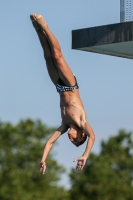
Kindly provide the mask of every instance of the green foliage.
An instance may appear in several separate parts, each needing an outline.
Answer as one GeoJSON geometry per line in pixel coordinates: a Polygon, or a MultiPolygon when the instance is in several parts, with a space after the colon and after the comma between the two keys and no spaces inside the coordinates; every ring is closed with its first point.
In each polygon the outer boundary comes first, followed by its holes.
{"type": "Polygon", "coordinates": [[[119,131],[118,135],[109,138],[108,141],[102,141],[101,146],[101,151],[99,155],[91,153],[88,159],[85,167],[82,172],[77,172],[73,168],[70,174],[71,187],[70,194],[62,187],[57,186],[60,179],[60,175],[65,172],[65,169],[56,162],[53,158],[53,154],[50,153],[47,160],[47,169],[45,175],[41,175],[39,171],[39,166],[41,155],[45,142],[49,136],[55,129],[46,126],[40,121],[33,121],[29,119],[24,121],[20,121],[16,126],[9,123],[4,123],[0,122],[0,200],[34,200],[32,199],[40,200],[44,199],[47,200],[89,200],[87,199],[96,200],[132,200],[133,198],[133,133],[124,131],[124,130],[119,131]]]}
{"type": "Polygon", "coordinates": [[[20,121],[17,125],[13,125],[9,123],[4,123],[0,122],[0,199],[3,200],[34,200],[32,199],[39,200],[45,199],[48,200],[67,200],[67,193],[63,187],[59,187],[57,184],[60,179],[60,175],[65,171],[63,167],[58,164],[53,158],[52,152],[48,157],[47,162],[47,169],[45,175],[41,175],[39,171],[39,166],[41,155],[45,142],[48,137],[56,128],[50,128],[43,124],[39,120],[35,122],[29,119],[24,121],[20,121]]]}
{"type": "Polygon", "coordinates": [[[82,200],[89,200],[87,199],[96,200],[133,200],[133,133],[124,131],[125,130],[120,130],[117,136],[111,137],[107,142],[103,141],[101,144],[101,153],[98,155],[91,153],[89,157],[86,165],[83,171],[79,173],[72,170],[70,174],[70,178],[72,187],[70,191],[71,199],[82,200]]]}

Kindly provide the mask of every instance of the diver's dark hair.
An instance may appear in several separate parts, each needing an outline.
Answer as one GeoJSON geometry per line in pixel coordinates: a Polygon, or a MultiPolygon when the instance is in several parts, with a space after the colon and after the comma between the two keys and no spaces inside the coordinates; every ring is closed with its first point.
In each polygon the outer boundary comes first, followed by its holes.
{"type": "Polygon", "coordinates": [[[77,147],[81,145],[86,141],[87,137],[88,136],[84,133],[85,134],[82,134],[79,144],[78,143],[77,147]]]}

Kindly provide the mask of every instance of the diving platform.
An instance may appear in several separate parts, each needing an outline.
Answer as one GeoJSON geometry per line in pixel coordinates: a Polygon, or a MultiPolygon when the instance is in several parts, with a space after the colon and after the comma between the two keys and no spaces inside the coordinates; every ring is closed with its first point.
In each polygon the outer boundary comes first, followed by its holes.
{"type": "Polygon", "coordinates": [[[72,49],[90,52],[120,57],[125,58],[133,59],[133,21],[129,21],[131,22],[127,22],[112,24],[106,25],[93,27],[80,29],[76,30],[72,30],[72,49]]]}

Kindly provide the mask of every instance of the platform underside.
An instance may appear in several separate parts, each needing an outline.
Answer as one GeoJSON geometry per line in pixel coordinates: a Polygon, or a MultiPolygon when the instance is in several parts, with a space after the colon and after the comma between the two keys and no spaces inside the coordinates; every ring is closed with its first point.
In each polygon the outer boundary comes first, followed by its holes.
{"type": "Polygon", "coordinates": [[[120,23],[95,27],[83,29],[75,30],[72,31],[72,49],[80,50],[85,51],[91,52],[108,55],[121,57],[126,58],[133,59],[133,22],[126,22],[124,23],[120,23]]]}
{"type": "Polygon", "coordinates": [[[78,50],[86,51],[95,53],[104,54],[108,55],[121,57],[126,58],[133,59],[133,41],[129,41],[131,42],[127,42],[112,44],[103,45],[90,47],[79,48],[78,50]]]}

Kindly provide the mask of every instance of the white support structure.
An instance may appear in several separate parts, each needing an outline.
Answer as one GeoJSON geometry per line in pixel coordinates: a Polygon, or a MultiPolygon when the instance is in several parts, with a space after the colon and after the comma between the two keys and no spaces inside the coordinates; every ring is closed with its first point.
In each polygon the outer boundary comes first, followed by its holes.
{"type": "Polygon", "coordinates": [[[120,0],[120,22],[124,22],[133,21],[133,0],[120,0]]]}

